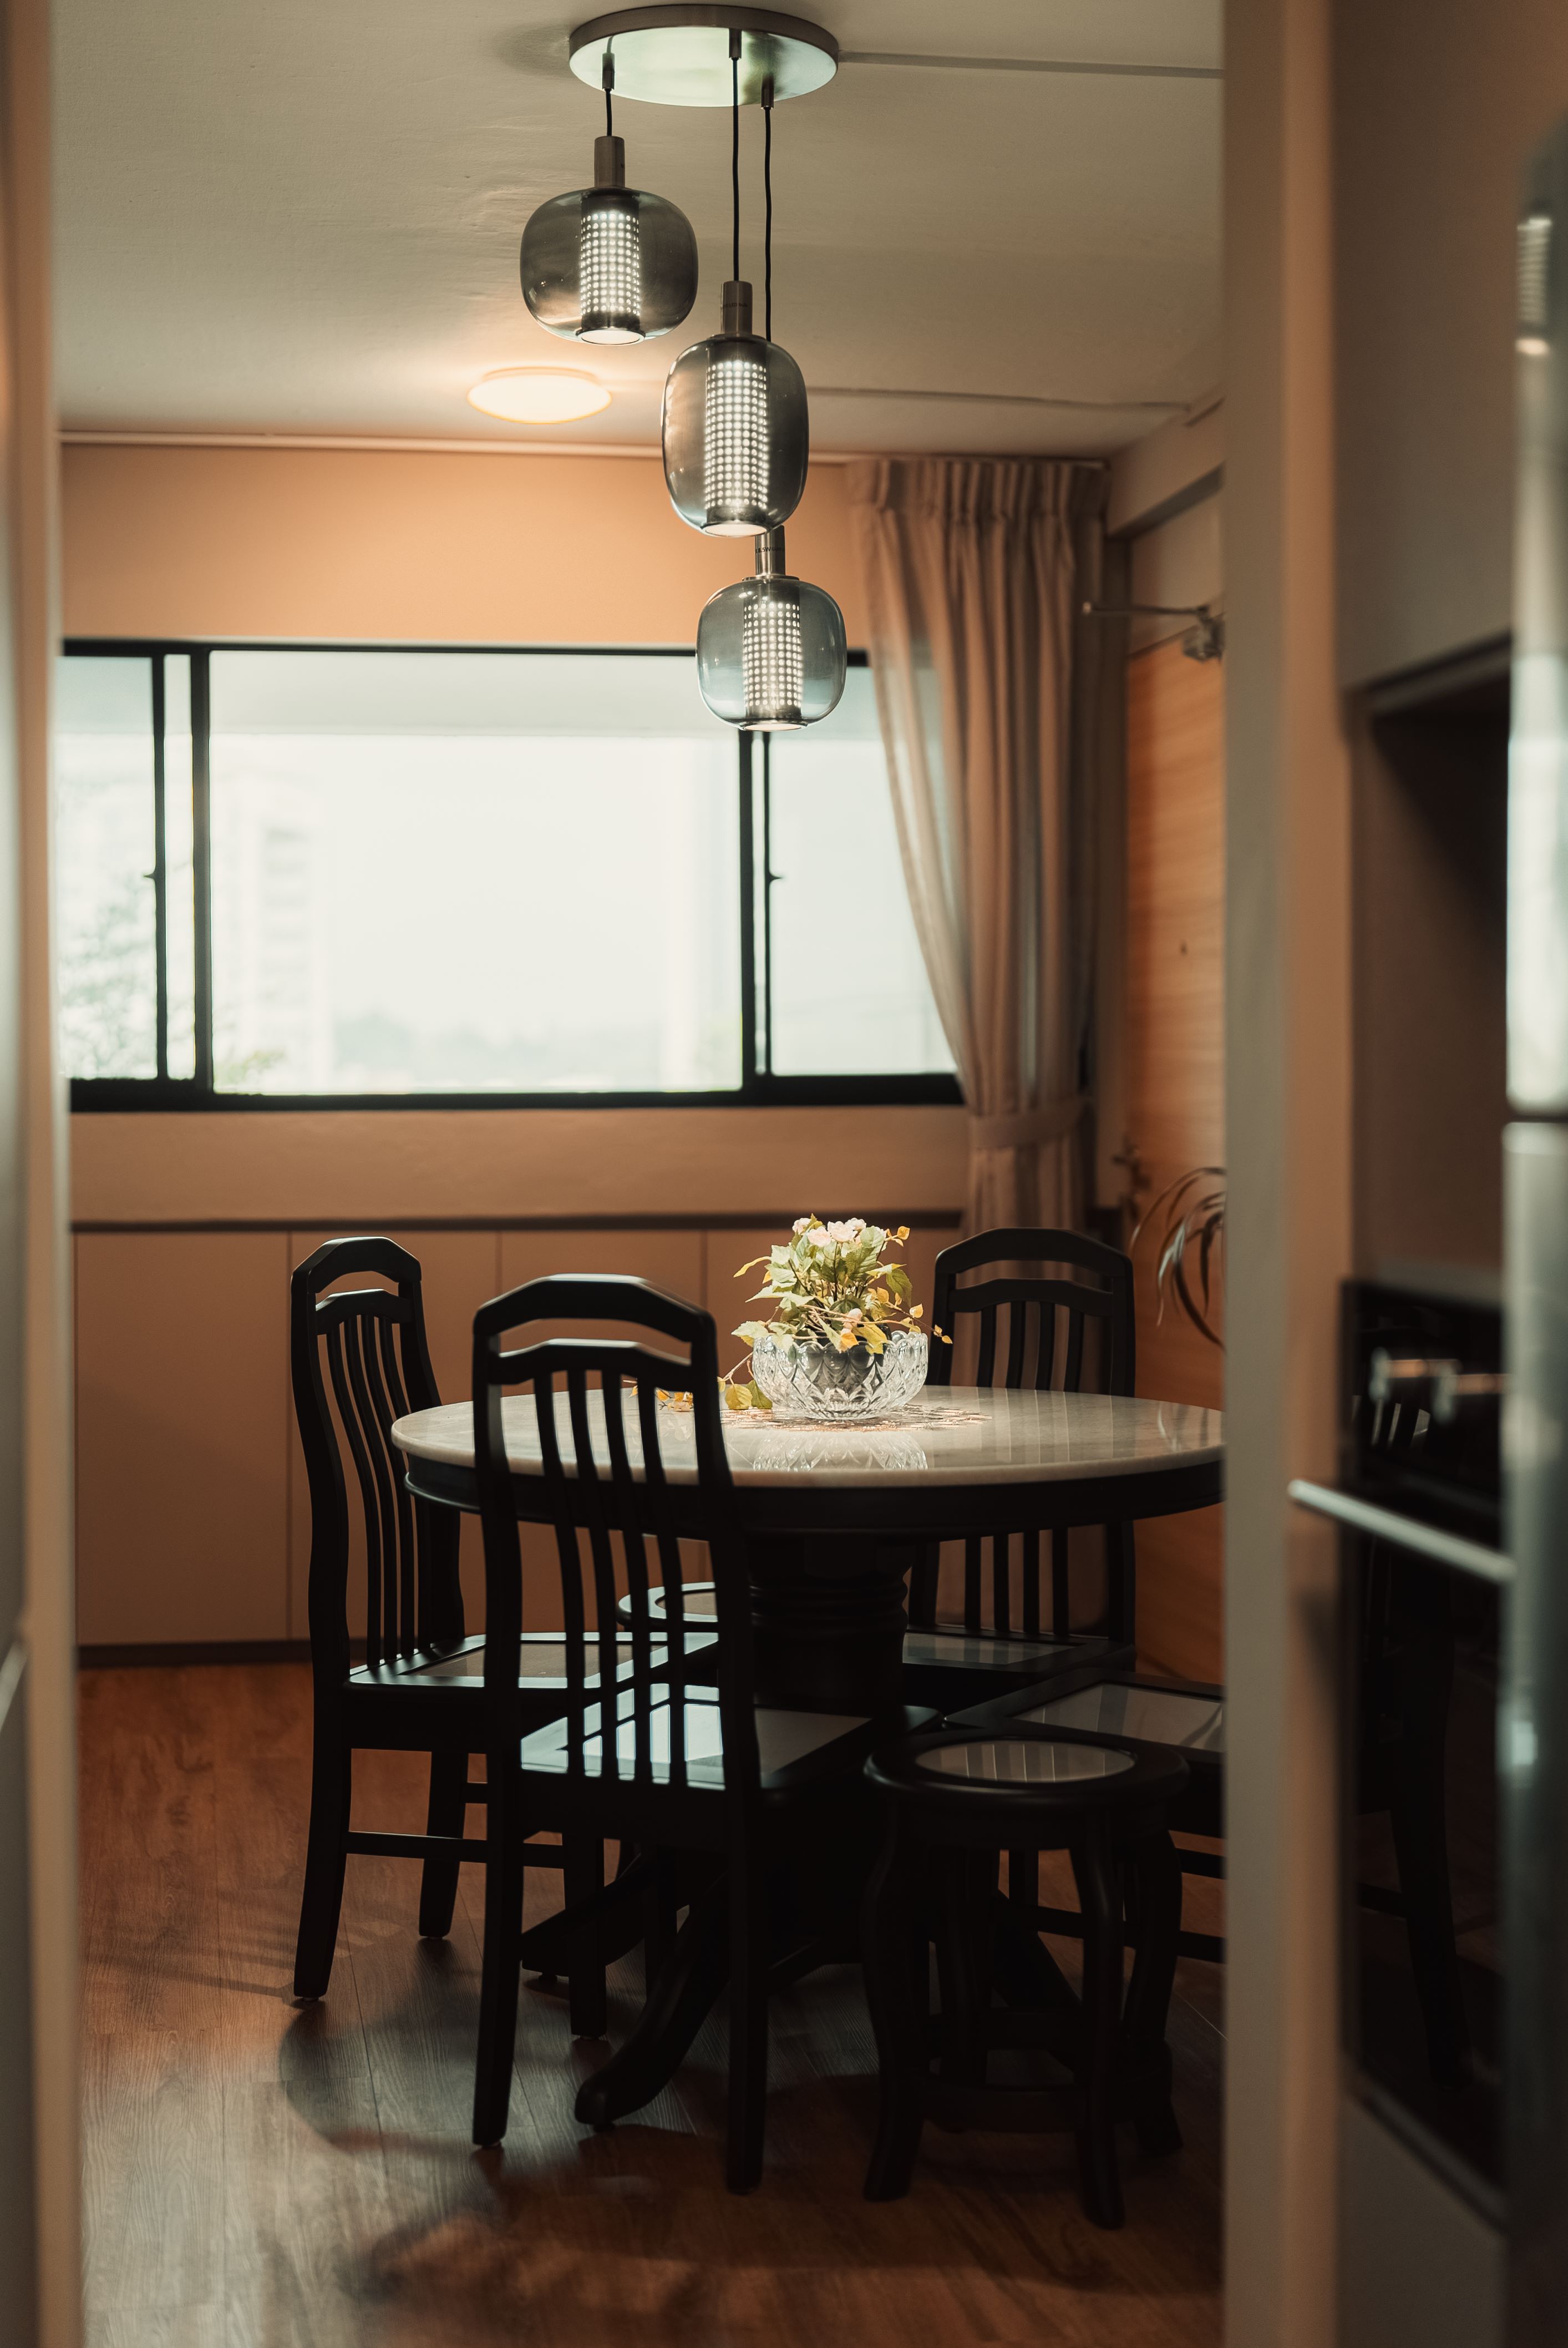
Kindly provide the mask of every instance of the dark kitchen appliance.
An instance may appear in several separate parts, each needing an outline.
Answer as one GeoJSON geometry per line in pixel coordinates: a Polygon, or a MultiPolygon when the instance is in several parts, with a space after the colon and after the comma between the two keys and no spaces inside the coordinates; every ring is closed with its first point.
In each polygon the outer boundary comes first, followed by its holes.
{"type": "Polygon", "coordinates": [[[1500,1809],[1496,1761],[1507,1567],[1499,1553],[1501,1312],[1471,1280],[1468,1297],[1378,1282],[1350,1282],[1345,1291],[1340,1475],[1334,1497],[1343,1524],[1341,1623],[1344,1641],[1342,1897],[1343,2037],[1356,2088],[1377,2116],[1495,2225],[1503,2218],[1502,2039],[1504,1962],[1499,1889],[1500,1809]]]}

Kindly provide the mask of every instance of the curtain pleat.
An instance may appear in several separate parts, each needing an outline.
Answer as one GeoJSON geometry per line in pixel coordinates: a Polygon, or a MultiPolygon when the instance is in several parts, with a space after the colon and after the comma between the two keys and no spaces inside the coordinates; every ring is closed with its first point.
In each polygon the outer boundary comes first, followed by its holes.
{"type": "Polygon", "coordinates": [[[1081,1154],[1084,930],[1087,920],[1071,771],[1074,617],[1086,524],[1094,530],[1103,499],[1103,469],[1063,460],[875,459],[851,469],[850,500],[870,620],[870,654],[899,842],[917,933],[971,1119],[967,1229],[1009,1224],[1073,1226],[1082,1211],[1081,1154]]]}

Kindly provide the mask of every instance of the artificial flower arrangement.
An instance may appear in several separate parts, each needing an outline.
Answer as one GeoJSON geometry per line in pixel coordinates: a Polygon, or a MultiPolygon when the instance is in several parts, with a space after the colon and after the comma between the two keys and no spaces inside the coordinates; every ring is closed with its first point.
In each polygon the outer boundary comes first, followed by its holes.
{"type": "MultiPolygon", "coordinates": [[[[750,1301],[775,1306],[773,1321],[746,1321],[734,1331],[752,1349],[745,1376],[737,1369],[719,1380],[726,1406],[733,1412],[771,1412],[775,1402],[758,1381],[758,1354],[769,1362],[778,1397],[815,1416],[863,1416],[881,1397],[884,1406],[896,1406],[924,1382],[927,1334],[922,1326],[924,1308],[912,1301],[912,1284],[902,1263],[882,1262],[886,1247],[908,1241],[907,1226],[890,1232],[856,1217],[830,1223],[808,1214],[796,1219],[790,1240],[739,1268],[737,1280],[766,1265],[765,1284],[750,1301]],[[792,1357],[843,1357],[847,1375],[795,1387],[786,1367],[792,1357]],[[891,1343],[904,1354],[890,1383],[881,1386],[877,1373],[891,1343]],[[865,1394],[855,1391],[864,1372],[865,1394]]],[[[691,1412],[692,1395],[660,1390],[660,1400],[672,1410],[691,1412]]],[[[931,1342],[952,1343],[938,1327],[931,1329],[931,1342]]]]}
{"type": "MultiPolygon", "coordinates": [[[[913,1302],[912,1283],[902,1263],[882,1262],[886,1248],[908,1241],[907,1226],[890,1232],[858,1217],[825,1222],[813,1213],[795,1220],[790,1240],[739,1268],[737,1280],[766,1266],[764,1285],[750,1301],[774,1305],[772,1321],[745,1321],[733,1332],[755,1350],[760,1341],[787,1352],[800,1346],[825,1347],[845,1355],[861,1347],[874,1361],[884,1355],[890,1338],[901,1331],[922,1337],[923,1305],[913,1302]]],[[[743,1381],[733,1377],[726,1383],[725,1398],[731,1409],[771,1409],[774,1405],[756,1382],[754,1359],[752,1376],[743,1381]]],[[[935,1327],[929,1334],[934,1342],[951,1343],[935,1327]]]]}

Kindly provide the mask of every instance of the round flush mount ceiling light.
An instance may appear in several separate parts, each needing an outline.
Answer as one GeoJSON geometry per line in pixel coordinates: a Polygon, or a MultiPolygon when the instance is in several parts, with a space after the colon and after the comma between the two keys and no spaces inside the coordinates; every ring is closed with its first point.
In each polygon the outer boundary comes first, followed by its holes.
{"type": "Polygon", "coordinates": [[[599,413],[610,404],[611,396],[608,389],[585,374],[569,370],[521,367],[490,371],[470,388],[467,396],[471,405],[486,414],[517,422],[555,423],[579,419],[599,413]]]}
{"type": "Polygon", "coordinates": [[[770,83],[775,103],[819,89],[834,77],[840,59],[837,43],[830,32],[803,19],[768,10],[732,5],[676,5],[619,10],[582,24],[569,36],[569,63],[574,76],[596,88],[601,87],[606,57],[612,58],[617,95],[646,102],[691,107],[725,107],[733,104],[732,34],[738,36],[739,103],[761,104],[764,84],[770,83]]]}

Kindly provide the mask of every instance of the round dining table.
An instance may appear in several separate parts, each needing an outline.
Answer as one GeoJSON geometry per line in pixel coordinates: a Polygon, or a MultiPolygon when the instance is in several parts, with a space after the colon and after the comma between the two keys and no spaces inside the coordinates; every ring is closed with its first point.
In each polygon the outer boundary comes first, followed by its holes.
{"type": "MultiPolygon", "coordinates": [[[[753,1592],[754,1673],[758,1704],[893,1720],[900,1715],[907,1572],[937,1541],[1094,1525],[1116,1526],[1211,1506],[1222,1497],[1224,1426],[1217,1411],[1155,1400],[1055,1392],[934,1388],[886,1420],[835,1425],[749,1412],[727,1415],[723,1427],[753,1592]]],[[[725,1979],[728,1942],[720,1886],[697,1893],[629,2039],[579,2088],[578,2119],[599,2127],[645,2106],[673,2074],[725,1979]]],[[[471,1511],[478,1509],[472,1408],[466,1401],[408,1415],[392,1426],[411,1492],[429,1502],[471,1511]]],[[[637,1938],[641,1859],[610,1887],[524,1934],[521,1962],[543,1971],[570,1970],[574,1935],[592,1930],[602,1957],[637,1938]]],[[[518,1519],[547,1519],[535,1399],[523,1393],[503,1398],[503,1429],[518,1519]]],[[[660,1453],[678,1528],[680,1488],[697,1480],[691,1416],[661,1412],[660,1453]]],[[[588,1396],[596,1464],[610,1458],[599,1395],[588,1396]]],[[[1013,1963],[1050,1975],[1053,1963],[1032,1933],[1013,1963]]],[[[638,1433],[629,1423],[626,1438],[636,1468],[638,1433]]]]}
{"type": "MultiPolygon", "coordinates": [[[[933,1387],[891,1417],[861,1424],[810,1421],[756,1412],[725,1414],[724,1438],[752,1581],[758,1699],[798,1708],[873,1714],[900,1701],[907,1573],[917,1557],[942,1540],[1120,1524],[1213,1506],[1222,1497],[1223,1427],[1220,1413],[1196,1406],[1112,1395],[933,1387]]],[[[472,1408],[466,1401],[415,1413],[395,1422],[391,1437],[406,1457],[408,1488],[428,1501],[477,1511],[472,1408]]],[[[518,1518],[541,1521],[547,1515],[534,1398],[524,1393],[503,1399],[503,1428],[518,1518]]],[[[661,1412],[661,1453],[678,1524],[680,1487],[696,1482],[691,1416],[661,1412]]],[[[596,1461],[610,1466],[600,1406],[591,1395],[596,1461]]]]}

